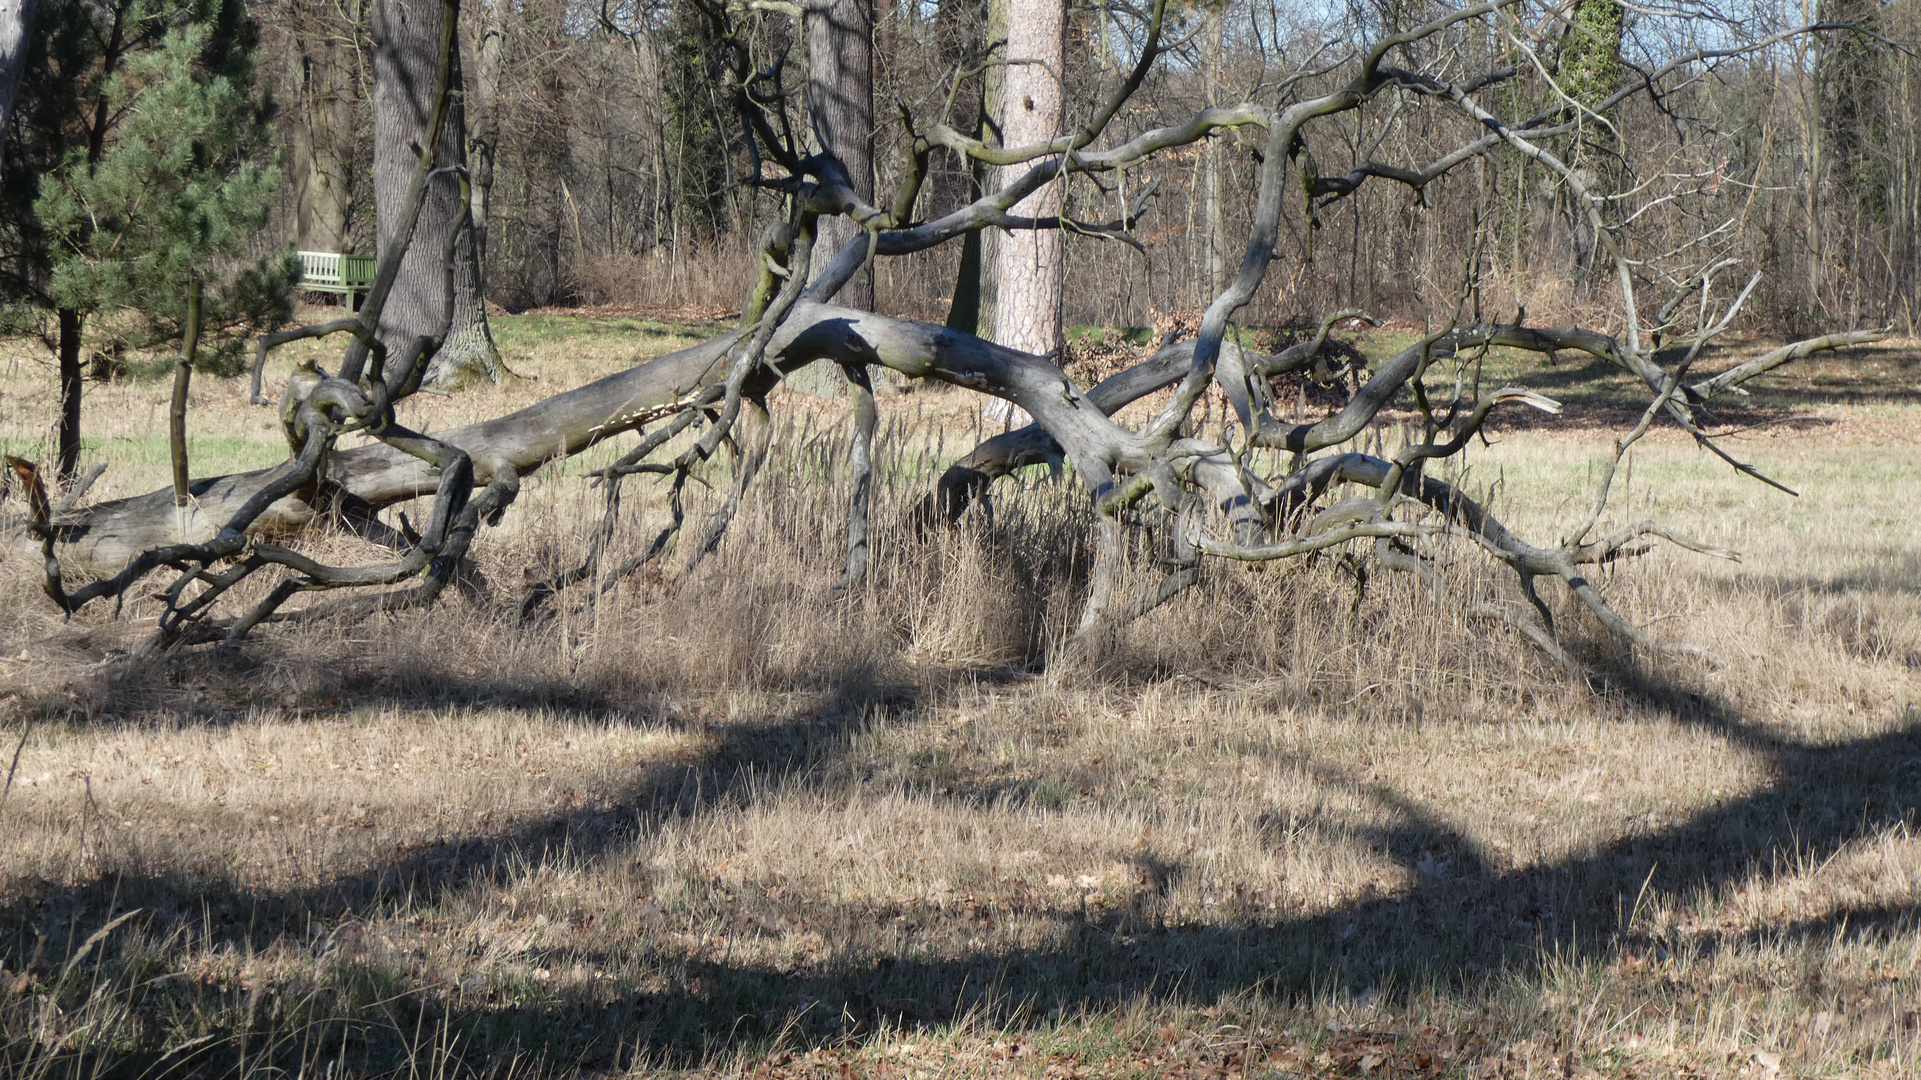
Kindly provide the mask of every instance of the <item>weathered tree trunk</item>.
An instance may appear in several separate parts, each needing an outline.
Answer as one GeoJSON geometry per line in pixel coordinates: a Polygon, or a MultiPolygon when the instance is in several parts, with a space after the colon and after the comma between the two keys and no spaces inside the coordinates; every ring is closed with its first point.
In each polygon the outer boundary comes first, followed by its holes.
{"type": "MultiPolygon", "coordinates": [[[[1030,412],[1042,427],[1005,437],[967,459],[967,466],[992,478],[1020,464],[1066,458],[1091,490],[1113,483],[1113,463],[1142,452],[1142,436],[1112,422],[1109,412],[1179,379],[1190,367],[1194,343],[1182,342],[1091,390],[1070,389],[1058,369],[1043,359],[935,325],[802,300],[771,340],[766,360],[786,375],[816,360],[879,365],[912,379],[938,380],[988,393],[1030,412]]],[[[739,338],[730,334],[652,360],[502,417],[433,435],[471,455],[473,483],[484,484],[508,470],[519,476],[662,417],[679,414],[695,396],[727,378],[729,350],[739,338]]],[[[66,569],[111,575],[147,550],[174,543],[204,543],[242,504],[289,470],[291,462],[269,469],[195,481],[189,508],[176,512],[172,488],[86,507],[58,523],[59,558],[66,569]]],[[[327,468],[327,485],[375,509],[435,493],[440,481],[430,464],[383,442],[335,452],[327,468]]],[[[1309,453],[1350,440],[1398,393],[1431,351],[1419,342],[1382,366],[1344,409],[1318,421],[1280,429],[1263,413],[1261,444],[1309,453]]],[[[1614,356],[1621,346],[1614,339],[1591,331],[1477,324],[1456,331],[1454,348],[1486,343],[1538,351],[1567,349],[1614,356]]],[[[1864,330],[1788,345],[1686,388],[1689,395],[1709,399],[1753,376],[1817,351],[1875,340],[1884,335],[1864,330]]],[[[279,500],[249,530],[263,536],[301,530],[321,514],[324,494],[304,490],[279,500]]],[[[1231,467],[1196,461],[1196,480],[1219,497],[1240,497],[1231,467]]],[[[1235,347],[1223,347],[1221,360],[1238,372],[1250,361],[1235,347]]],[[[1659,390],[1666,375],[1650,364],[1641,377],[1659,390]]],[[[770,390],[774,376],[762,373],[750,392],[770,390]]],[[[1300,360],[1311,361],[1313,350],[1297,347],[1300,360]]]]}
{"type": "MultiPolygon", "coordinates": [[[[1342,85],[1279,107],[1213,108],[1111,145],[1103,134],[1160,55],[1161,4],[1133,74],[1091,111],[1072,164],[1092,182],[1231,128],[1264,127],[1267,139],[1240,270],[1208,307],[1198,336],[1088,390],[1057,368],[1062,283],[1058,232],[1019,231],[1001,254],[1000,344],[933,325],[825,303],[859,271],[861,245],[845,243],[811,287],[790,274],[770,301],[762,288],[737,333],[669,355],[486,423],[423,436],[381,421],[387,402],[357,385],[366,344],[358,337],[332,380],[306,368],[288,383],[289,435],[300,456],[272,470],[200,480],[183,508],[170,490],[66,512],[37,503],[28,527],[46,558],[48,592],[67,612],[102,596],[122,596],[163,565],[182,570],[170,598],[198,580],[209,589],[183,605],[170,599],[165,631],[202,618],[224,591],[261,569],[288,572],[263,605],[228,627],[235,638],[297,590],[397,584],[427,568],[443,582],[475,532],[541,463],[650,424],[654,429],[603,476],[667,472],[677,493],[730,437],[746,449],[729,494],[695,550],[711,551],[749,487],[768,440],[739,435],[766,417],[765,398],[793,369],[821,359],[843,366],[858,389],[846,585],[860,575],[874,419],[865,371],[874,366],[983,393],[1035,418],[1034,428],[990,440],[956,466],[958,484],[975,490],[1025,462],[1070,463],[1091,501],[1100,541],[1080,630],[1090,642],[1199,580],[1200,556],[1256,562],[1293,558],[1372,537],[1379,564],[1445,585],[1429,557],[1462,529],[1519,576],[1543,623],[1516,626],[1558,657],[1549,610],[1527,582],[1556,577],[1609,628],[1640,647],[1664,648],[1604,605],[1582,568],[1608,564],[1647,536],[1722,555],[1648,523],[1598,535],[1615,466],[1663,413],[1740,471],[1760,475],[1715,446],[1694,408],[1800,355],[1877,340],[1879,332],[1836,334],[1783,347],[1691,384],[1655,361],[1633,288],[1637,259],[1624,246],[1604,248],[1622,283],[1621,337],[1583,329],[1455,320],[1378,365],[1337,412],[1285,421],[1269,409],[1271,376],[1329,369],[1320,355],[1329,328],[1356,311],[1330,313],[1315,340],[1260,358],[1239,349],[1232,322],[1263,284],[1296,192],[1351,194],[1368,175],[1397,181],[1417,193],[1500,140],[1583,199],[1594,237],[1633,239],[1608,221],[1658,206],[1613,208],[1636,189],[1601,203],[1563,155],[1572,126],[1558,103],[1540,122],[1508,123],[1473,97],[1485,83],[1462,84],[1386,64],[1395,44],[1412,45],[1488,10],[1461,8],[1414,35],[1378,43],[1342,85]],[[1437,362],[1493,347],[1581,351],[1629,372],[1653,394],[1637,428],[1617,442],[1583,521],[1552,549],[1525,543],[1427,469],[1465,450],[1495,408],[1515,402],[1557,412],[1559,404],[1523,388],[1456,390],[1442,420],[1422,394],[1422,428],[1389,457],[1352,453],[1307,457],[1358,439],[1437,362]],[[1471,140],[1419,170],[1369,161],[1345,177],[1322,175],[1305,149],[1304,124],[1362,107],[1385,93],[1402,106],[1444,100],[1462,111],[1471,140]],[[434,520],[396,563],[331,568],[287,547],[245,539],[302,527],[340,506],[348,519],[432,493],[434,520]],[[1149,551],[1170,568],[1159,585],[1130,603],[1121,589],[1149,551]],[[1254,471],[1242,449],[1278,449],[1306,466],[1283,477],[1254,471]],[[1115,420],[1122,403],[1171,385],[1175,391],[1138,427],[1115,420]],[[1298,514],[1340,481],[1373,488],[1305,519],[1298,514]],[[1235,419],[1195,430],[1195,410],[1218,391],[1235,419]],[[380,441],[331,454],[331,441],[349,419],[380,441]],[[70,594],[62,570],[123,568],[111,578],[70,594]],[[671,464],[648,459],[703,421],[707,426],[671,464]],[[1404,495],[1428,508],[1415,517],[1397,516],[1404,495]]],[[[932,144],[985,157],[1032,157],[994,199],[875,235],[877,254],[923,252],[977,227],[1036,224],[1059,205],[1060,93],[1064,0],[1045,0],[1046,9],[1005,7],[1012,23],[999,143],[1024,150],[997,156],[943,125],[914,125],[932,144]]],[[[812,72],[819,97],[811,124],[822,150],[846,152],[871,135],[834,117],[850,78],[831,49],[812,72]]],[[[789,175],[813,175],[827,192],[862,177],[836,160],[796,161],[783,134],[766,132],[789,175]]],[[[1698,309],[1694,348],[1727,330],[1752,293],[1757,277],[1717,315],[1698,309]]],[[[455,228],[444,225],[438,261],[418,276],[450,294],[455,228]]],[[[1669,276],[1699,274],[1705,297],[1723,263],[1662,265],[1665,255],[1642,264],[1669,276]]],[[[354,605],[364,612],[433,598],[432,582],[354,605]]],[[[371,303],[378,310],[401,264],[397,230],[371,303]]],[[[1643,80],[1650,91],[1666,73],[1692,80],[1699,56],[1678,58],[1643,80]]],[[[740,42],[720,17],[740,8],[702,5],[725,45],[740,42]]],[[[419,160],[408,190],[409,215],[419,204],[431,161],[419,160]]],[[[1617,17],[1619,0],[1578,0],[1578,12],[1617,17]]],[[[817,31],[844,0],[807,0],[817,31]]],[[[384,75],[419,96],[419,67],[384,75]]],[[[1117,226],[1083,222],[1086,233],[1129,233],[1133,212],[1117,226]]],[[[599,571],[599,541],[582,570],[566,580],[586,581],[599,571]]],[[[436,77],[436,118],[447,101],[445,65],[436,77]]],[[[386,0],[390,21],[407,21],[406,0],[386,0]]],[[[1479,68],[1432,56],[1432,71],[1479,68]]],[[[434,256],[431,229],[412,246],[434,256]]],[[[940,497],[934,505],[951,516],[960,500],[940,497]]],[[[1606,87],[1605,51],[1590,54],[1606,87]]],[[[768,119],[749,110],[750,139],[768,119]]],[[[1427,242],[1421,273],[1439,264],[1427,242]]]]}
{"type": "MultiPolygon", "coordinates": [[[[881,366],[913,379],[936,379],[985,390],[1032,413],[1057,437],[1084,478],[1095,484],[1112,473],[1104,460],[1131,440],[1082,394],[1067,396],[1059,369],[1039,358],[926,323],[885,317],[840,306],[802,301],[772,338],[768,362],[787,373],[820,359],[881,366]]],[[[485,483],[505,468],[526,476],[546,461],[570,455],[661,416],[679,413],[691,396],[726,379],[733,334],[658,358],[491,421],[433,435],[471,455],[475,483],[485,483]]],[[[112,573],[149,548],[167,544],[205,542],[248,499],[289,470],[287,465],[195,482],[193,503],[184,514],[174,511],[172,490],[90,506],[62,526],[61,560],[69,568],[112,573]]],[[[382,442],[334,453],[327,468],[327,484],[375,508],[433,493],[440,482],[429,464],[382,442]]],[[[307,491],[283,498],[253,523],[252,532],[265,535],[302,529],[318,515],[316,492],[307,491]]],[[[757,393],[771,387],[772,375],[763,375],[757,393]]]]}
{"type": "MultiPolygon", "coordinates": [[[[808,57],[808,114],[822,150],[839,158],[853,192],[870,205],[874,200],[873,0],[829,0],[806,8],[805,29],[808,57]]],[[[842,304],[871,311],[875,303],[873,271],[869,268],[850,281],[837,296],[842,304]]],[[[820,233],[824,252],[837,251],[861,230],[845,216],[823,221],[820,233]]]]}
{"type": "MultiPolygon", "coordinates": [[[[1006,69],[1001,114],[1002,142],[1011,147],[1049,139],[1061,132],[1063,112],[1060,78],[1064,44],[1065,6],[1060,0],[1009,4],[1007,57],[1016,62],[1006,69]]],[[[1061,313],[1064,261],[1063,237],[1057,230],[1017,230],[1000,239],[998,294],[994,339],[1003,346],[1044,355],[1058,349],[1062,338],[1061,313]]],[[[1016,205],[1011,212],[1023,216],[1051,216],[1059,213],[1063,188],[1057,179],[1016,205]]],[[[1024,165],[1008,171],[1014,176],[1027,170],[1024,165]]]]}
{"type": "Polygon", "coordinates": [[[13,104],[30,47],[37,0],[0,0],[0,166],[4,166],[5,134],[10,124],[13,104]]]}
{"type": "MultiPolygon", "coordinates": [[[[417,336],[447,334],[427,376],[429,382],[448,386],[479,377],[497,382],[501,374],[500,359],[488,328],[471,228],[466,223],[459,178],[450,172],[434,178],[381,321],[381,333],[397,351],[417,336]],[[453,229],[467,234],[456,242],[453,264],[453,310],[447,311],[446,272],[440,256],[453,229]]],[[[415,160],[412,146],[428,147],[436,134],[428,130],[434,110],[433,91],[446,8],[437,0],[376,0],[373,7],[374,115],[374,183],[382,251],[402,224],[397,220],[415,160]]],[[[464,109],[456,97],[436,150],[435,168],[462,166],[466,163],[464,109]]]]}

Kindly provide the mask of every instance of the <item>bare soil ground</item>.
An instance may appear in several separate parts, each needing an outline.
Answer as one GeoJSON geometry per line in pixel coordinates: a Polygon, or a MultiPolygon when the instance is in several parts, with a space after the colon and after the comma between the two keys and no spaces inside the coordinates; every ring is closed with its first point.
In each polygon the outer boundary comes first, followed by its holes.
{"type": "MultiPolygon", "coordinates": [[[[1906,342],[1789,367],[1756,391],[1727,446],[1802,494],[1794,499],[1740,478],[1673,431],[1641,444],[1614,520],[1654,518],[1744,556],[1738,565],[1666,549],[1612,568],[1605,589],[1658,637],[1706,646],[1715,664],[1623,650],[1561,604],[1561,635],[1590,673],[1567,677],[1514,636],[1383,570],[1361,587],[1336,559],[1258,573],[1218,566],[1199,589],[1129,629],[1098,672],[1046,664],[1084,589],[1086,512],[1070,484],[1027,477],[958,531],[920,536],[905,524],[938,467],[973,444],[979,404],[957,390],[887,396],[877,572],[858,595],[837,603],[844,409],[834,396],[782,395],[780,445],[723,550],[693,574],[640,575],[592,606],[571,593],[533,625],[516,619],[524,584],[579,560],[600,508],[578,475],[624,443],[535,476],[503,527],[481,537],[474,587],[423,614],[267,629],[236,654],[153,649],[149,601],[58,619],[17,550],[0,567],[0,1074],[31,1076],[1078,1076],[1921,1076],[1921,548],[1920,352],[1906,342]]],[[[1455,471],[1522,531],[1550,539],[1578,519],[1617,414],[1606,379],[1569,358],[1491,357],[1487,383],[1524,382],[1571,401],[1555,426],[1504,424],[1455,471]]],[[[701,336],[699,324],[532,314],[496,320],[509,363],[528,378],[494,391],[410,402],[409,422],[437,430],[512,408],[701,336]]],[[[166,484],[163,381],[89,385],[87,424],[110,468],[91,497],[110,498],[166,484]]],[[[196,383],[195,474],[278,461],[276,425],[236,381],[196,383]]],[[[53,382],[22,342],[0,354],[0,442],[44,461],[53,382]]],[[[1463,549],[1444,568],[1459,593],[1513,597],[1486,560],[1463,549]]],[[[642,546],[665,515],[631,487],[622,543],[642,546]]],[[[315,549],[352,556],[354,541],[318,536],[315,549]]],[[[1370,436],[1391,448],[1402,436],[1393,417],[1370,436]]]]}

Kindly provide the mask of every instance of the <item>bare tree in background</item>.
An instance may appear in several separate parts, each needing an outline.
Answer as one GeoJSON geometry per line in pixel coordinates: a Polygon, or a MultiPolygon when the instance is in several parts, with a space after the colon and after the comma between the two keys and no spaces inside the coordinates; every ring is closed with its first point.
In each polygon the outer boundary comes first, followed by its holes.
{"type": "MultiPolygon", "coordinates": [[[[1227,238],[1224,234],[1222,195],[1223,150],[1218,139],[1211,138],[1205,143],[1203,163],[1204,236],[1203,242],[1204,271],[1201,279],[1206,295],[1213,295],[1224,283],[1227,238]]],[[[1217,2],[1206,7],[1200,34],[1202,40],[1201,75],[1206,107],[1212,108],[1220,105],[1226,3],[1217,2]]]]}
{"type": "MultiPolygon", "coordinates": [[[[819,147],[844,172],[847,185],[865,203],[874,200],[874,79],[873,68],[874,0],[820,0],[805,7],[804,23],[808,70],[807,90],[808,112],[819,147]]],[[[840,294],[847,305],[872,311],[876,299],[871,269],[862,271],[840,294]]],[[[822,239],[835,250],[848,243],[863,230],[852,219],[841,217],[822,222],[822,239]]]]}
{"type": "MultiPolygon", "coordinates": [[[[469,222],[477,280],[473,292],[483,300],[487,295],[486,280],[488,227],[499,140],[503,54],[505,2],[482,2],[480,24],[474,45],[475,71],[470,98],[472,108],[468,138],[470,169],[469,222]]],[[[479,315],[485,320],[484,303],[479,315]]]]}
{"type": "MultiPolygon", "coordinates": [[[[1007,12],[1006,67],[999,96],[1000,138],[1006,146],[1025,146],[1048,141],[1061,130],[1063,115],[1062,79],[1066,5],[1063,0],[1010,0],[1007,12]]],[[[1031,353],[1057,353],[1062,343],[1061,302],[1064,266],[1064,242],[1059,229],[1022,229],[1002,237],[998,246],[994,340],[1004,346],[1031,353]]],[[[1036,218],[1054,217],[1060,212],[1064,184],[1057,180],[1046,183],[1011,209],[1014,214],[1036,218]]],[[[1003,170],[1002,183],[1011,182],[1017,169],[1003,170]]]]}
{"type": "MultiPolygon", "coordinates": [[[[711,76],[710,59],[723,51],[697,0],[606,0],[604,24],[562,0],[470,8],[463,33],[477,47],[484,20],[498,23],[501,63],[493,183],[483,184],[480,53],[470,47],[466,106],[472,178],[486,189],[483,267],[490,300],[515,308],[583,303],[731,311],[752,277],[750,250],[777,207],[739,182],[753,172],[749,147],[711,76]]],[[[1729,160],[1721,179],[1754,184],[1750,227],[1727,253],[1768,274],[1749,307],[1760,324],[1781,335],[1823,323],[1907,321],[1921,302],[1921,276],[1904,272],[1921,241],[1920,160],[1908,115],[1921,58],[1858,35],[1828,32],[1719,67],[1693,92],[1683,124],[1704,124],[1729,160]]],[[[1556,179],[1517,151],[1503,150],[1473,165],[1474,185],[1450,185],[1413,205],[1426,225],[1414,229],[1405,197],[1378,185],[1330,207],[1310,248],[1317,270],[1306,290],[1264,285],[1246,319],[1260,323],[1296,322],[1325,307],[1357,302],[1386,317],[1424,319],[1446,302],[1439,269],[1464,258],[1477,208],[1489,211],[1489,250],[1531,310],[1571,319],[1593,293],[1593,237],[1556,179]]],[[[1139,326],[1205,306],[1249,223],[1256,178],[1250,139],[1219,136],[1150,170],[1160,184],[1146,257],[1115,258],[1095,240],[1066,236],[1063,322],[1139,326]]],[[[1337,58],[1324,44],[1402,30],[1437,9],[1418,3],[1361,0],[1337,6],[1297,0],[1228,0],[1179,8],[1174,55],[1151,71],[1126,108],[1125,126],[1169,120],[1337,58]]],[[[1518,68],[1489,101],[1504,115],[1526,115],[1614,89],[1652,61],[1724,40],[1770,33],[1783,8],[1625,8],[1613,0],[1590,0],[1487,28],[1490,64],[1518,68]]],[[[884,190],[903,163],[898,100],[922,123],[938,117],[967,134],[998,145],[998,85],[1005,73],[1007,3],[944,0],[882,9],[873,26],[876,175],[884,190]],[[947,79],[961,60],[970,73],[947,108],[947,79]]],[[[994,329],[999,228],[874,266],[876,300],[888,312],[994,329]]],[[[1127,61],[1134,17],[1112,3],[1069,4],[1062,81],[1070,113],[1104,98],[1127,61]]],[[[1666,140],[1664,111],[1640,97],[1590,118],[1569,160],[1605,187],[1652,163],[1635,159],[1666,140]]],[[[1450,133],[1376,114],[1353,126],[1308,131],[1309,156],[1366,157],[1382,135],[1406,158],[1443,153],[1450,133]]],[[[252,8],[269,40],[311,44],[314,14],[364,12],[356,37],[366,38],[365,0],[278,0],[252,8]]],[[[275,65],[287,157],[284,237],[293,238],[304,154],[300,67],[275,65]]],[[[1894,43],[1915,40],[1916,0],[1855,4],[1852,0],[1794,8],[1833,23],[1862,23],[1894,43]]],[[[359,119],[347,134],[349,227],[360,251],[374,251],[370,137],[359,119]]],[[[936,149],[923,214],[952,209],[956,159],[985,192],[998,165],[936,149]]],[[[754,34],[792,35],[791,77],[805,73],[803,18],[754,22],[754,34]]],[[[369,77],[356,71],[351,91],[370,100],[369,77]]],[[[1089,197],[1084,179],[1068,182],[1069,200],[1089,197]]]]}
{"type": "MultiPolygon", "coordinates": [[[[372,332],[403,265],[397,247],[384,252],[379,280],[334,376],[302,368],[287,382],[282,407],[291,456],[281,467],[207,480],[185,510],[165,491],[57,515],[39,498],[31,520],[52,597],[69,611],[171,568],[159,622],[175,638],[242,637],[265,620],[390,609],[433,600],[482,525],[507,509],[530,470],[628,431],[641,434],[598,478],[614,492],[630,477],[659,476],[675,514],[670,528],[618,567],[600,561],[619,523],[614,496],[584,565],[536,585],[524,610],[607,589],[641,566],[687,575],[723,540],[770,450],[769,419],[785,376],[821,359],[841,365],[860,389],[871,366],[988,395],[1026,412],[1034,423],[983,441],[943,474],[920,515],[927,528],[958,520],[1000,478],[1028,465],[1069,465],[1092,510],[1094,560],[1071,648],[1098,657],[1115,628],[1182,594],[1218,564],[1292,561],[1335,548],[1449,596],[1456,610],[1513,629],[1565,667],[1575,667],[1541,585],[1555,585],[1610,633],[1646,651],[1688,651],[1629,622],[1601,595],[1594,570],[1662,540],[1702,554],[1732,556],[1652,522],[1619,517],[1613,479],[1628,450],[1656,424],[1673,425],[1753,479],[1775,484],[1719,445],[1707,417],[1713,402],[1753,378],[1812,353],[1879,339],[1878,329],[1832,333],[1792,343],[1714,373],[1695,370],[1704,349],[1738,322],[1761,280],[1728,257],[1747,207],[1711,181],[1726,153],[1710,129],[1648,125],[1622,158],[1639,173],[1604,197],[1572,162],[1592,118],[1634,105],[1682,116],[1708,78],[1812,32],[1722,23],[1714,42],[1652,56],[1603,99],[1571,105],[1558,95],[1531,112],[1504,112],[1502,87],[1543,65],[1534,49],[1559,9],[1515,0],[1396,6],[1359,48],[1327,41],[1243,101],[1166,117],[1128,112],[1170,47],[1166,5],[1114,13],[1132,52],[1100,97],[1051,130],[984,141],[933,115],[903,117],[898,136],[905,165],[884,207],[862,196],[830,156],[809,153],[803,90],[784,81],[782,55],[797,8],[703,8],[724,48],[722,94],[752,141],[755,187],[779,195],[782,217],[756,256],[757,279],[735,331],[487,422],[426,437],[396,423],[391,402],[413,389],[433,349],[382,348],[372,332]],[[1093,385],[1081,385],[1046,355],[927,323],[836,304],[834,296],[877,258],[906,258],[987,228],[1075,236],[1142,253],[1154,173],[1207,138],[1230,133],[1258,150],[1257,186],[1246,214],[1238,271],[1213,295],[1196,333],[1093,385]],[[1323,346],[1330,327],[1363,314],[1348,306],[1322,312],[1316,336],[1269,355],[1242,346],[1236,325],[1278,259],[1339,205],[1386,184],[1419,201],[1465,189],[1469,165],[1502,148],[1540,169],[1593,229],[1596,289],[1614,331],[1534,324],[1485,291],[1487,226],[1472,226],[1433,323],[1410,346],[1380,362],[1343,406],[1287,419],[1270,394],[1279,375],[1337,375],[1323,346]],[[1493,348],[1581,352],[1632,378],[1638,415],[1604,455],[1589,502],[1572,508],[1556,541],[1538,544],[1514,533],[1448,470],[1495,416],[1517,407],[1559,411],[1559,403],[1527,389],[1483,386],[1481,359],[1493,348]],[[269,535],[298,534],[331,507],[397,549],[391,564],[332,567],[269,535]],[[1007,168],[991,191],[935,218],[919,216],[926,161],[936,147],[1007,168]],[[718,508],[689,523],[680,494],[726,444],[736,452],[718,508]],[[1446,567],[1478,552],[1511,574],[1511,590],[1449,576],[1446,567]],[[431,494],[433,512],[418,530],[381,523],[379,509],[431,494]],[[1050,214],[1023,212],[1037,192],[1071,182],[1078,201],[1050,214]],[[1390,405],[1405,409],[1406,440],[1389,448],[1376,427],[1390,405]],[[232,613],[221,604],[256,573],[276,583],[232,613]],[[823,220],[850,218],[862,231],[835,249],[823,243],[823,220]],[[289,608],[299,594],[343,588],[359,597],[289,608]],[[691,523],[679,567],[661,567],[670,539],[691,523]],[[335,451],[335,438],[364,430],[373,444],[335,451]],[[1152,394],[1151,409],[1124,422],[1115,415],[1152,394]],[[81,568],[104,576],[74,589],[65,575],[81,568]]],[[[848,467],[860,493],[875,472],[872,396],[862,395],[848,467]]],[[[839,595],[868,565],[866,499],[852,500],[839,595]]],[[[419,151],[399,222],[411,228],[439,159],[419,151]]],[[[451,49],[443,51],[428,136],[450,115],[451,49]]],[[[1328,286],[1305,261],[1286,285],[1300,295],[1328,286]]],[[[412,247],[448,259],[453,241],[421,231],[412,247]]]]}

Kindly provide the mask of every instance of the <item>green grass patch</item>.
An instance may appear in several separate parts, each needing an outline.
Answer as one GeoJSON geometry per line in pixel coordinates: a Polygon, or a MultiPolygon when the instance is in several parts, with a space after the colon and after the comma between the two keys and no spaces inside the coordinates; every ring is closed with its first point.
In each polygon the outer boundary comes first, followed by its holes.
{"type": "MultiPolygon", "coordinates": [[[[188,458],[195,476],[241,472],[271,467],[287,459],[287,447],[281,439],[254,439],[212,436],[197,437],[190,434],[187,441],[188,458]]],[[[83,438],[82,464],[103,459],[121,470],[131,471],[168,466],[171,460],[170,441],[165,435],[128,437],[83,438]]]]}
{"type": "Polygon", "coordinates": [[[489,321],[497,343],[503,350],[516,349],[526,350],[559,344],[581,347],[628,345],[637,337],[645,339],[674,338],[704,338],[727,332],[731,325],[725,323],[689,322],[638,317],[599,318],[567,315],[524,314],[490,316],[489,321]]]}

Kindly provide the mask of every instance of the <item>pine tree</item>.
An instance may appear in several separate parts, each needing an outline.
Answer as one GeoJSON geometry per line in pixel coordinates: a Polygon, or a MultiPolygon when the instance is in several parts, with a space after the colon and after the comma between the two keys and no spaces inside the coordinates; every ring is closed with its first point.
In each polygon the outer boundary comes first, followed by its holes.
{"type": "Polygon", "coordinates": [[[62,475],[72,474],[79,454],[80,344],[85,321],[100,312],[132,310],[144,324],[130,342],[138,348],[164,348],[181,335],[190,282],[204,286],[202,357],[210,371],[236,372],[245,335],[289,318],[291,291],[299,269],[290,253],[271,254],[247,264],[241,257],[263,225],[278,182],[278,166],[269,162],[271,102],[254,89],[255,32],[239,0],[198,0],[187,5],[156,0],[45,0],[34,30],[40,77],[19,107],[32,137],[10,149],[27,151],[23,161],[8,157],[12,238],[24,243],[6,299],[57,315],[62,402],[58,462],[62,475]],[[33,193],[24,221],[17,214],[27,189],[33,193]]]}

